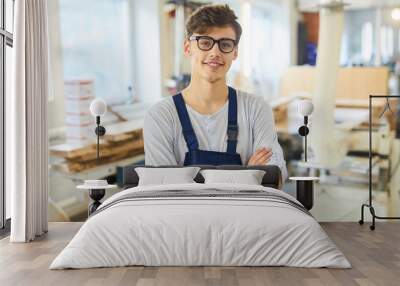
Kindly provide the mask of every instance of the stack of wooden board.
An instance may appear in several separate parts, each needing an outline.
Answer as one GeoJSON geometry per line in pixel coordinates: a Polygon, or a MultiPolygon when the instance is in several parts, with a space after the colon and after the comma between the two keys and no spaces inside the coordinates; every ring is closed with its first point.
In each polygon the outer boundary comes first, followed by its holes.
{"type": "Polygon", "coordinates": [[[50,166],[55,170],[67,173],[74,173],[83,171],[100,165],[125,159],[140,154],[144,154],[144,144],[142,130],[143,120],[127,121],[106,126],[106,135],[101,138],[100,145],[100,159],[97,160],[97,147],[95,142],[88,144],[72,144],[68,143],[52,146],[50,148],[50,156],[61,158],[60,162],[55,162],[50,166]]]}

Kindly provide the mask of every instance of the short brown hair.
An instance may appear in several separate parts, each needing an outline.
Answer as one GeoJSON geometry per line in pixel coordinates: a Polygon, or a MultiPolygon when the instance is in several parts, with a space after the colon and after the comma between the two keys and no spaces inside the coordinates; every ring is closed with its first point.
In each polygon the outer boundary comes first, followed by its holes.
{"type": "Polygon", "coordinates": [[[232,9],[227,5],[216,4],[210,4],[208,5],[204,5],[197,9],[191,14],[186,23],[186,35],[188,38],[194,33],[205,33],[209,29],[213,27],[221,27],[230,26],[234,29],[236,36],[236,43],[238,43],[240,39],[242,33],[242,29],[239,23],[236,21],[237,17],[234,13],[232,9]]]}

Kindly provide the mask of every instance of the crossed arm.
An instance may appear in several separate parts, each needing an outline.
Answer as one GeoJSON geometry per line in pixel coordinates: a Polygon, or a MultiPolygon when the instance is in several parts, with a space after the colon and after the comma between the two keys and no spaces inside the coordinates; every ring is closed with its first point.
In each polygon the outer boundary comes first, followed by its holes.
{"type": "MultiPolygon", "coordinates": [[[[255,102],[255,106],[252,111],[251,116],[253,140],[252,149],[252,154],[248,160],[243,162],[248,165],[262,165],[267,164],[276,165],[281,169],[283,182],[287,176],[286,162],[283,157],[283,153],[278,141],[271,107],[262,98],[258,98],[255,102]]],[[[154,110],[146,115],[144,125],[144,135],[145,155],[146,164],[153,165],[178,165],[174,152],[174,130],[170,123],[172,120],[171,115],[165,110],[154,110]]]]}

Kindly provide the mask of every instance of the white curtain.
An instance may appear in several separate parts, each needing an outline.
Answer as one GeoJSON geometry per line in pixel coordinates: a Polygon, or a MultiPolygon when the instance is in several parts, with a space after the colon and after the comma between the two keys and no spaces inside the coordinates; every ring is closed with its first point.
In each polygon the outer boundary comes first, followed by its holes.
{"type": "Polygon", "coordinates": [[[46,0],[21,0],[15,1],[14,36],[14,61],[13,80],[11,97],[6,99],[9,103],[6,117],[7,127],[7,149],[8,181],[7,185],[11,190],[11,231],[10,242],[27,242],[32,240],[46,232],[48,228],[47,215],[48,193],[48,156],[47,121],[48,75],[48,50],[47,27],[47,13],[46,0]]]}

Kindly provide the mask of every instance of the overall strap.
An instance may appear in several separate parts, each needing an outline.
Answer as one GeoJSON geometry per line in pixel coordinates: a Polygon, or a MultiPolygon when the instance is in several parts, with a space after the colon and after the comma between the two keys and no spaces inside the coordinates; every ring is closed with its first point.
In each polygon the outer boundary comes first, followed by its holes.
{"type": "Polygon", "coordinates": [[[193,129],[185,103],[183,97],[181,93],[178,94],[173,96],[173,100],[177,111],[180,122],[182,126],[183,135],[187,145],[188,150],[195,150],[199,148],[199,145],[195,134],[193,129]]]}
{"type": "Polygon", "coordinates": [[[229,100],[228,107],[229,108],[228,113],[228,119],[227,138],[228,136],[227,143],[227,152],[232,154],[236,153],[237,141],[238,134],[237,115],[237,97],[236,90],[230,87],[228,87],[229,91],[228,96],[229,100]]]}

